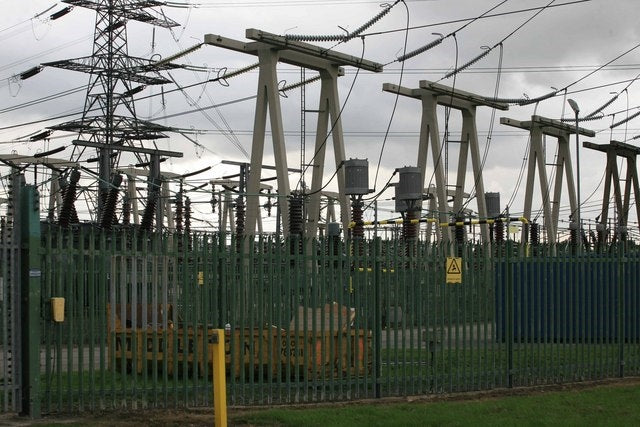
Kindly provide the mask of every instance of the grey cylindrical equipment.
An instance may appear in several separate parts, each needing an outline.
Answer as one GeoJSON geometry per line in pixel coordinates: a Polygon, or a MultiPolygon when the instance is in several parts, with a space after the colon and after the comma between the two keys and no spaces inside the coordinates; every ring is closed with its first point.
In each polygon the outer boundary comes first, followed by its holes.
{"type": "Polygon", "coordinates": [[[365,195],[369,193],[368,176],[368,159],[349,159],[344,162],[345,176],[345,195],[365,195]]]}
{"type": "Polygon", "coordinates": [[[419,167],[403,167],[398,170],[399,176],[399,181],[396,187],[396,196],[401,200],[422,200],[422,184],[421,180],[422,176],[419,167]]]}
{"type": "Polygon", "coordinates": [[[501,213],[500,204],[500,192],[485,192],[485,198],[487,213],[487,218],[495,218],[499,217],[501,213]]]}
{"type": "Polygon", "coordinates": [[[411,205],[414,208],[421,208],[422,204],[423,185],[422,180],[422,175],[420,169],[417,167],[405,166],[405,167],[398,169],[399,181],[396,185],[396,207],[399,202],[407,206],[404,211],[407,211],[411,205]]]}
{"type": "Polygon", "coordinates": [[[329,222],[331,223],[327,223],[327,236],[330,237],[339,237],[341,232],[340,227],[340,223],[334,222],[329,222]]]}

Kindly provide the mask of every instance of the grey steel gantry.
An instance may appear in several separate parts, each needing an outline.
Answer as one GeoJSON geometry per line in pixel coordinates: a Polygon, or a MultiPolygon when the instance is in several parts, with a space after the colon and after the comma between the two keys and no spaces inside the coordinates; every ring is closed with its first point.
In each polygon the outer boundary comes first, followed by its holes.
{"type": "MultiPolygon", "coordinates": [[[[476,121],[476,107],[485,106],[502,110],[508,110],[508,104],[489,100],[478,95],[425,80],[421,80],[418,89],[410,89],[386,82],[383,86],[383,90],[388,92],[422,100],[422,115],[419,146],[418,151],[418,165],[425,180],[429,143],[431,139],[431,150],[434,163],[434,169],[436,188],[436,196],[440,222],[446,223],[462,209],[467,166],[469,151],[471,156],[475,188],[479,216],[485,219],[487,214],[482,173],[482,167],[478,141],[476,121]],[[462,112],[462,136],[460,140],[460,147],[453,209],[449,208],[447,200],[447,191],[442,159],[441,146],[436,109],[438,105],[452,108],[462,112]]],[[[481,227],[481,234],[483,242],[489,242],[489,229],[484,223],[481,227]]],[[[448,229],[443,231],[443,237],[445,241],[451,241],[451,233],[448,229]]]]}
{"type": "MultiPolygon", "coordinates": [[[[552,244],[556,243],[563,181],[563,173],[566,173],[569,198],[571,213],[576,212],[577,206],[576,193],[569,144],[571,135],[576,133],[576,126],[533,114],[530,121],[520,121],[504,117],[500,118],[500,123],[506,125],[530,131],[530,140],[525,198],[523,216],[530,220],[532,207],[535,172],[537,167],[541,187],[544,222],[548,242],[552,244]],[[554,186],[553,199],[550,199],[550,189],[547,174],[543,148],[543,135],[556,138],[558,142],[558,154],[556,162],[551,165],[556,167],[556,176],[554,186]]],[[[578,126],[577,131],[581,135],[591,137],[595,136],[595,132],[578,126]]],[[[523,227],[523,242],[525,238],[526,231],[523,227]]]]}
{"type": "Polygon", "coordinates": [[[598,231],[598,243],[604,243],[606,226],[607,224],[612,182],[614,187],[615,207],[618,219],[616,226],[626,228],[628,223],[628,217],[630,206],[631,187],[633,186],[634,197],[637,217],[640,218],[640,188],[637,171],[636,159],[640,152],[640,148],[632,145],[613,140],[608,144],[600,145],[585,141],[582,145],[586,148],[597,150],[606,153],[607,160],[602,210],[600,215],[600,219],[597,225],[598,231]],[[624,199],[620,187],[620,174],[617,162],[617,157],[623,157],[627,160],[624,195],[624,199]]]}
{"type": "MultiPolygon", "coordinates": [[[[321,89],[313,164],[313,170],[306,236],[315,236],[317,232],[326,142],[329,130],[329,118],[331,118],[331,130],[334,148],[336,168],[340,167],[345,158],[344,142],[340,114],[340,108],[337,84],[337,77],[343,75],[342,66],[351,66],[372,72],[381,72],[383,68],[381,64],[333,51],[330,49],[292,40],[256,29],[246,29],[246,37],[254,42],[246,43],[212,34],[205,35],[203,43],[257,56],[259,60],[259,74],[251,156],[251,167],[247,187],[247,203],[246,234],[254,234],[259,210],[258,192],[263,158],[267,110],[270,119],[279,195],[283,201],[290,195],[290,187],[288,179],[285,141],[278,87],[277,64],[281,62],[317,71],[321,77],[321,89]]],[[[349,204],[344,192],[344,173],[341,167],[337,174],[343,225],[343,229],[347,231],[350,220],[349,204]]],[[[287,203],[281,209],[283,236],[288,236],[287,203]]]]}

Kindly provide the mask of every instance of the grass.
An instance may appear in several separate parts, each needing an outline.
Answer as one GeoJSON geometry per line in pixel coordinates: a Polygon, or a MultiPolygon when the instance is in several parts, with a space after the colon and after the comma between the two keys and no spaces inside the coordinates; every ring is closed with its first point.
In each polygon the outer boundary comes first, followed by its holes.
{"type": "Polygon", "coordinates": [[[274,426],[388,426],[463,425],[607,425],[640,425],[640,385],[636,384],[630,385],[615,385],[601,386],[591,389],[579,389],[567,391],[538,393],[526,396],[488,397],[477,400],[374,404],[352,404],[333,407],[292,409],[270,409],[230,415],[230,424],[240,425],[244,424],[274,426]]]}

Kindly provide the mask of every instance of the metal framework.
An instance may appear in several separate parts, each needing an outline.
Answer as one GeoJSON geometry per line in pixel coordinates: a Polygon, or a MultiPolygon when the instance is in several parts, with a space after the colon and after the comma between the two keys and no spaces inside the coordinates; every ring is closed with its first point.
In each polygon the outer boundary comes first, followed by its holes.
{"type": "MultiPolygon", "coordinates": [[[[98,192],[98,212],[102,212],[108,192],[113,168],[118,164],[120,154],[114,152],[113,147],[126,145],[135,146],[135,141],[160,139],[168,137],[165,133],[169,128],[136,118],[133,95],[142,90],[145,86],[170,83],[168,79],[160,75],[159,71],[177,67],[165,61],[161,65],[145,59],[128,56],[126,25],[128,21],[133,20],[167,28],[179,25],[163,15],[153,15],[146,9],[164,5],[162,2],[145,0],[63,0],[67,4],[96,10],[96,23],[94,35],[93,52],[91,56],[46,63],[42,65],[77,71],[90,74],[90,78],[83,113],[80,119],[53,126],[49,129],[76,132],[79,139],[98,144],[99,175],[98,192]],[[135,82],[141,86],[134,86],[135,82]]],[[[78,161],[85,148],[76,148],[71,158],[78,161]]]]}
{"type": "MultiPolygon", "coordinates": [[[[549,244],[556,244],[564,174],[566,173],[569,199],[571,212],[576,212],[577,208],[576,190],[569,145],[571,135],[576,133],[576,126],[533,114],[530,121],[520,121],[504,117],[500,118],[500,123],[506,125],[530,131],[530,144],[529,148],[527,178],[523,216],[527,219],[531,218],[535,173],[537,168],[539,177],[544,219],[544,224],[549,244]],[[543,146],[543,135],[556,138],[558,143],[558,155],[556,161],[550,165],[556,167],[556,176],[554,186],[553,198],[550,198],[550,187],[546,167],[545,156],[543,146]]],[[[577,131],[582,135],[594,138],[595,132],[578,126],[577,131]]],[[[522,239],[526,240],[524,227],[522,239]]]]}
{"type": "MultiPolygon", "coordinates": [[[[431,149],[434,165],[436,186],[435,191],[440,222],[448,222],[450,218],[462,213],[467,166],[469,152],[471,156],[475,190],[478,208],[479,217],[486,218],[487,214],[482,173],[482,167],[478,141],[476,122],[476,107],[485,106],[502,110],[508,110],[508,104],[488,100],[478,95],[425,80],[421,80],[418,89],[411,89],[387,83],[382,86],[384,91],[409,97],[420,100],[422,104],[422,115],[420,137],[418,152],[418,166],[422,173],[424,183],[429,145],[431,139],[431,149]],[[462,136],[460,142],[457,177],[452,209],[447,201],[447,190],[437,116],[437,106],[444,106],[459,110],[462,114],[462,136]]],[[[483,242],[489,242],[489,229],[485,223],[481,227],[481,234],[483,242]]],[[[445,241],[451,241],[451,230],[443,230],[442,236],[445,241]]]]}
{"type": "Polygon", "coordinates": [[[617,227],[621,228],[615,231],[625,231],[628,223],[628,216],[630,208],[631,190],[633,186],[633,194],[636,207],[637,218],[640,218],[640,206],[637,201],[640,201],[640,186],[638,178],[636,157],[640,154],[640,148],[629,144],[613,140],[608,144],[604,144],[600,145],[589,142],[583,142],[584,147],[606,153],[607,161],[603,199],[603,203],[599,221],[597,225],[598,231],[597,239],[599,244],[605,243],[606,235],[605,231],[607,226],[609,206],[611,195],[611,186],[613,183],[615,208],[617,216],[617,227]],[[627,161],[626,170],[624,196],[622,195],[620,183],[621,179],[617,161],[618,156],[623,158],[627,161]]]}
{"type": "MultiPolygon", "coordinates": [[[[320,202],[326,145],[330,130],[332,136],[338,183],[342,215],[343,229],[347,231],[350,218],[348,201],[344,193],[344,173],[340,166],[345,159],[344,141],[340,116],[340,106],[336,79],[343,74],[342,66],[351,66],[374,72],[382,72],[383,65],[306,43],[288,40],[284,37],[272,34],[256,29],[246,29],[246,37],[255,42],[247,43],[212,34],[205,35],[204,43],[257,56],[259,60],[259,75],[251,158],[251,167],[247,187],[247,210],[246,233],[254,235],[259,211],[258,192],[263,158],[267,111],[270,119],[279,195],[281,201],[287,199],[291,192],[287,172],[286,150],[278,87],[277,64],[281,62],[319,72],[321,77],[321,85],[315,146],[314,150],[312,179],[306,229],[306,236],[316,236],[320,214],[320,202]]],[[[282,221],[283,237],[289,234],[289,225],[286,219],[288,210],[283,204],[280,210],[282,221]]]]}

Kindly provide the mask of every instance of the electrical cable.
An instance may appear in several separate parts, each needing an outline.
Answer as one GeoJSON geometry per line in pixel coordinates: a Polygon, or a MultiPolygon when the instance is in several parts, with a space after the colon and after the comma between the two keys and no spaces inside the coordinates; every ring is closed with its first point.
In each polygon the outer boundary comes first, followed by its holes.
{"type": "MultiPolygon", "coordinates": [[[[390,118],[388,122],[385,134],[380,151],[375,176],[373,188],[375,192],[380,167],[384,151],[388,137],[391,126],[396,112],[400,94],[398,90],[395,97],[390,118]]],[[[403,1],[406,11],[406,26],[408,29],[410,22],[410,15],[408,7],[403,1]]],[[[406,52],[408,41],[408,30],[405,34],[403,46],[403,54],[407,53],[406,52]]],[[[403,60],[401,67],[401,71],[398,84],[398,88],[402,86],[403,77],[404,61],[403,60]]]]}
{"type": "Polygon", "coordinates": [[[459,67],[457,67],[453,70],[445,75],[441,80],[449,78],[454,75],[464,70],[479,61],[485,57],[494,49],[498,46],[503,44],[503,43],[535,18],[553,4],[557,0],[551,0],[547,5],[543,7],[513,30],[497,43],[493,46],[487,49],[482,53],[466,63],[459,67]]]}
{"type": "Polygon", "coordinates": [[[387,6],[375,16],[364,24],[359,27],[354,31],[345,35],[341,34],[337,35],[303,35],[287,34],[283,37],[288,40],[312,42],[324,42],[333,41],[343,43],[347,42],[358,36],[377,22],[387,14],[389,13],[394,6],[404,0],[397,0],[392,4],[387,6]]]}
{"type": "MultiPolygon", "coordinates": [[[[498,17],[529,12],[548,8],[552,8],[572,5],[593,1],[591,0],[577,0],[548,6],[544,6],[528,8],[511,11],[492,14],[482,16],[483,19],[488,18],[498,17]]],[[[414,30],[442,26],[457,23],[476,20],[478,17],[472,17],[468,18],[465,18],[434,23],[410,27],[409,30],[414,30]]],[[[396,29],[363,34],[363,36],[369,36],[382,35],[399,32],[405,32],[405,27],[400,29],[396,29]]]]}
{"type": "MultiPolygon", "coordinates": [[[[450,37],[454,34],[459,32],[476,21],[482,18],[508,1],[509,0],[504,0],[482,14],[472,19],[454,31],[449,33],[445,36],[440,35],[440,38],[429,43],[408,53],[405,53],[399,57],[394,61],[390,62],[389,64],[396,61],[403,62],[408,59],[412,58],[429,50],[441,44],[446,38],[450,37]]],[[[407,32],[409,31],[409,27],[407,25],[407,32]]]]}

